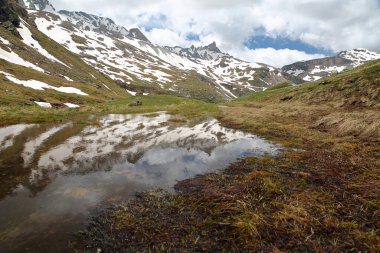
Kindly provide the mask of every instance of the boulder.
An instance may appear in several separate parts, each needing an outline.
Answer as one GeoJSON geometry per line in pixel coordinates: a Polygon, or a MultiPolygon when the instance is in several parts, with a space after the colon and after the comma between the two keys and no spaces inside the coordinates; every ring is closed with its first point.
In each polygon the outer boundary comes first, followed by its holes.
{"type": "Polygon", "coordinates": [[[131,107],[138,106],[142,106],[143,103],[140,101],[134,101],[136,102],[129,103],[128,106],[131,107]]]}

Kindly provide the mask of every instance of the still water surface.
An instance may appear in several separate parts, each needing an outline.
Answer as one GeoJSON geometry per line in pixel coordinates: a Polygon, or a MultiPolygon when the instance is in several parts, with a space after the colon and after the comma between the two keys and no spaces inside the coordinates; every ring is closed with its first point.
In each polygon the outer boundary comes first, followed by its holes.
{"type": "Polygon", "coordinates": [[[136,192],[159,188],[171,190],[176,181],[192,177],[196,175],[222,169],[243,156],[252,155],[258,156],[264,153],[276,154],[279,147],[255,135],[223,127],[214,119],[198,119],[185,122],[172,119],[170,115],[163,112],[154,114],[122,115],[109,115],[99,118],[93,118],[94,124],[90,125],[67,123],[54,125],[48,124],[21,124],[0,128],[0,252],[67,252],[68,242],[75,231],[81,229],[92,213],[110,203],[130,199],[136,192]]]}

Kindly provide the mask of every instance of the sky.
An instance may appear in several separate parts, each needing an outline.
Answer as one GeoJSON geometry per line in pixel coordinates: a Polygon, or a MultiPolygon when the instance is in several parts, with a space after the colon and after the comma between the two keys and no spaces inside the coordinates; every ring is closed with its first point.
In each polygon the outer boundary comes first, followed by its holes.
{"type": "Polygon", "coordinates": [[[142,30],[149,40],[158,45],[188,47],[192,45],[198,46],[210,44],[215,41],[221,50],[238,58],[254,62],[262,62],[278,67],[298,61],[318,58],[334,54],[341,51],[356,48],[366,48],[380,53],[380,0],[291,0],[287,1],[273,0],[95,0],[50,0],[57,10],[81,11],[111,18],[117,23],[128,28],[138,27],[142,30]]]}

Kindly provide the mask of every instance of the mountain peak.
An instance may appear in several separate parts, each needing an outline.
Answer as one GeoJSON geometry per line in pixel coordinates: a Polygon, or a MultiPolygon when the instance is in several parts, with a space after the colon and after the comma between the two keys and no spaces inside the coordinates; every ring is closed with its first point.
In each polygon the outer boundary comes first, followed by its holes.
{"type": "Polygon", "coordinates": [[[223,56],[226,56],[227,54],[221,52],[219,48],[217,47],[216,42],[214,42],[210,44],[209,45],[200,47],[195,47],[193,44],[190,48],[172,47],[167,47],[165,48],[181,56],[188,58],[196,59],[209,60],[213,60],[223,56]]]}
{"type": "Polygon", "coordinates": [[[339,57],[352,61],[354,66],[357,66],[369,61],[373,60],[378,59],[380,58],[380,54],[376,53],[364,48],[357,48],[355,49],[349,50],[340,52],[338,55],[339,57]]]}
{"type": "Polygon", "coordinates": [[[145,35],[137,28],[133,28],[129,30],[129,37],[133,37],[134,38],[142,41],[149,42],[149,41],[145,35]]]}
{"type": "Polygon", "coordinates": [[[337,73],[354,68],[365,63],[373,60],[380,59],[380,55],[375,52],[362,48],[357,48],[351,50],[343,51],[338,54],[334,56],[294,63],[283,67],[282,70],[288,74],[292,75],[304,81],[313,81],[318,80],[323,77],[328,76],[334,73],[337,73]]]}
{"type": "Polygon", "coordinates": [[[37,10],[51,12],[55,12],[55,9],[51,3],[47,0],[18,0],[19,4],[27,9],[33,10],[37,10]]]}
{"type": "Polygon", "coordinates": [[[72,11],[60,10],[59,14],[66,16],[75,26],[82,30],[91,31],[97,32],[109,36],[119,37],[122,36],[128,36],[140,40],[144,41],[149,42],[149,41],[145,36],[138,28],[134,28],[129,31],[124,27],[115,23],[112,19],[91,14],[86,13],[81,11],[72,11]]]}
{"type": "Polygon", "coordinates": [[[220,53],[222,53],[218,47],[217,46],[215,41],[213,42],[207,46],[206,47],[207,49],[213,52],[220,53]]]}

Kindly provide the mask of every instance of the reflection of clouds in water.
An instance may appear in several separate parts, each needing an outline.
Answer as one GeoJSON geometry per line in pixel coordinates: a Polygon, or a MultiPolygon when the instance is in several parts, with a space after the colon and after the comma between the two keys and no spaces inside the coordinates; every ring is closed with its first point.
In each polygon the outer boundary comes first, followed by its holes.
{"type": "MultiPolygon", "coordinates": [[[[99,171],[112,171],[103,175],[101,180],[105,180],[114,173],[124,173],[124,177],[139,183],[147,183],[151,185],[159,184],[163,186],[172,182],[207,171],[223,168],[229,163],[246,154],[254,154],[259,155],[263,152],[272,153],[276,151],[276,147],[252,134],[222,127],[217,120],[211,119],[196,123],[167,124],[171,116],[165,113],[156,114],[116,115],[108,115],[99,119],[99,124],[86,127],[80,134],[70,137],[61,144],[54,147],[37,158],[38,166],[33,166],[28,184],[29,187],[42,189],[61,173],[67,175],[77,173],[87,174],[99,171]]],[[[29,163],[38,149],[48,138],[69,125],[63,124],[48,129],[33,139],[27,141],[22,155],[25,167],[29,163]]],[[[32,125],[15,125],[13,130],[21,131],[32,125]]],[[[0,132],[8,133],[10,128],[0,128],[0,132]]]]}
{"type": "MultiPolygon", "coordinates": [[[[213,150],[210,155],[199,149],[173,148],[156,148],[149,150],[140,158],[136,164],[125,162],[115,165],[110,171],[104,172],[100,171],[81,175],[75,175],[59,176],[40,193],[35,198],[31,199],[22,194],[18,197],[24,198],[23,202],[30,206],[39,206],[38,214],[32,213],[34,217],[53,217],[70,213],[75,213],[82,212],[90,206],[94,206],[107,198],[127,198],[136,192],[158,187],[166,188],[171,187],[179,180],[191,177],[201,173],[223,168],[230,163],[236,160],[242,153],[263,141],[259,139],[243,139],[219,146],[213,150]]],[[[263,143],[269,147],[255,149],[259,152],[275,152],[275,148],[263,143]]],[[[19,193],[27,191],[25,189],[21,189],[19,193]]],[[[11,207],[11,200],[7,205],[11,207]]]]}
{"type": "MultiPolygon", "coordinates": [[[[100,120],[100,126],[90,126],[83,130],[81,134],[70,138],[60,145],[50,150],[41,156],[39,163],[39,168],[54,168],[59,167],[60,170],[79,170],[84,171],[87,166],[91,171],[95,167],[99,167],[99,160],[106,160],[101,157],[112,156],[127,159],[130,161],[135,161],[148,150],[154,147],[169,147],[174,148],[181,147],[191,149],[211,150],[219,145],[241,139],[253,138],[259,140],[256,136],[239,131],[222,127],[217,121],[213,119],[191,126],[186,124],[181,126],[169,126],[167,124],[161,125],[171,118],[168,114],[163,113],[155,116],[137,115],[130,115],[126,116],[114,115],[109,116],[100,120]]],[[[171,155],[161,154],[166,159],[171,159],[171,155]]],[[[263,140],[258,146],[266,143],[263,140]]]]}
{"type": "MultiPolygon", "coordinates": [[[[276,153],[278,147],[254,135],[231,129],[224,128],[214,119],[195,124],[172,125],[162,124],[171,119],[169,115],[162,113],[154,116],[136,115],[110,115],[101,119],[99,125],[86,127],[80,134],[67,139],[64,143],[52,148],[39,158],[39,166],[33,168],[32,172],[33,176],[30,185],[47,184],[32,199],[29,190],[24,187],[19,187],[17,191],[0,202],[0,236],[9,240],[30,234],[41,235],[53,224],[59,224],[70,225],[70,221],[81,215],[85,216],[89,209],[107,200],[119,200],[126,199],[137,191],[143,191],[158,187],[165,188],[173,186],[177,181],[207,172],[224,168],[232,162],[246,154],[276,153]],[[46,178],[39,180],[43,176],[49,178],[46,184],[46,178]],[[132,156],[136,159],[126,159],[132,156]],[[44,175],[41,171],[48,172],[44,175]]],[[[59,130],[63,129],[63,125],[51,129],[41,134],[33,140],[28,141],[24,150],[26,161],[29,161],[44,140],[59,130]]],[[[26,125],[18,127],[21,131],[26,125]]],[[[55,226],[58,232],[61,227],[55,226]]]]}
{"type": "MultiPolygon", "coordinates": [[[[171,148],[162,149],[160,148],[155,148],[147,151],[141,159],[135,164],[135,170],[138,170],[139,178],[146,182],[151,182],[153,185],[156,180],[160,181],[164,181],[169,185],[173,185],[175,181],[187,178],[198,174],[223,168],[243,155],[248,150],[256,151],[259,156],[265,152],[272,153],[272,154],[276,152],[276,148],[273,146],[260,139],[241,139],[217,147],[209,154],[199,149],[171,148]]],[[[116,167],[122,166],[121,164],[116,167]]],[[[160,185],[163,186],[164,182],[160,185]]],[[[126,170],[130,170],[128,167],[126,170]]]]}

